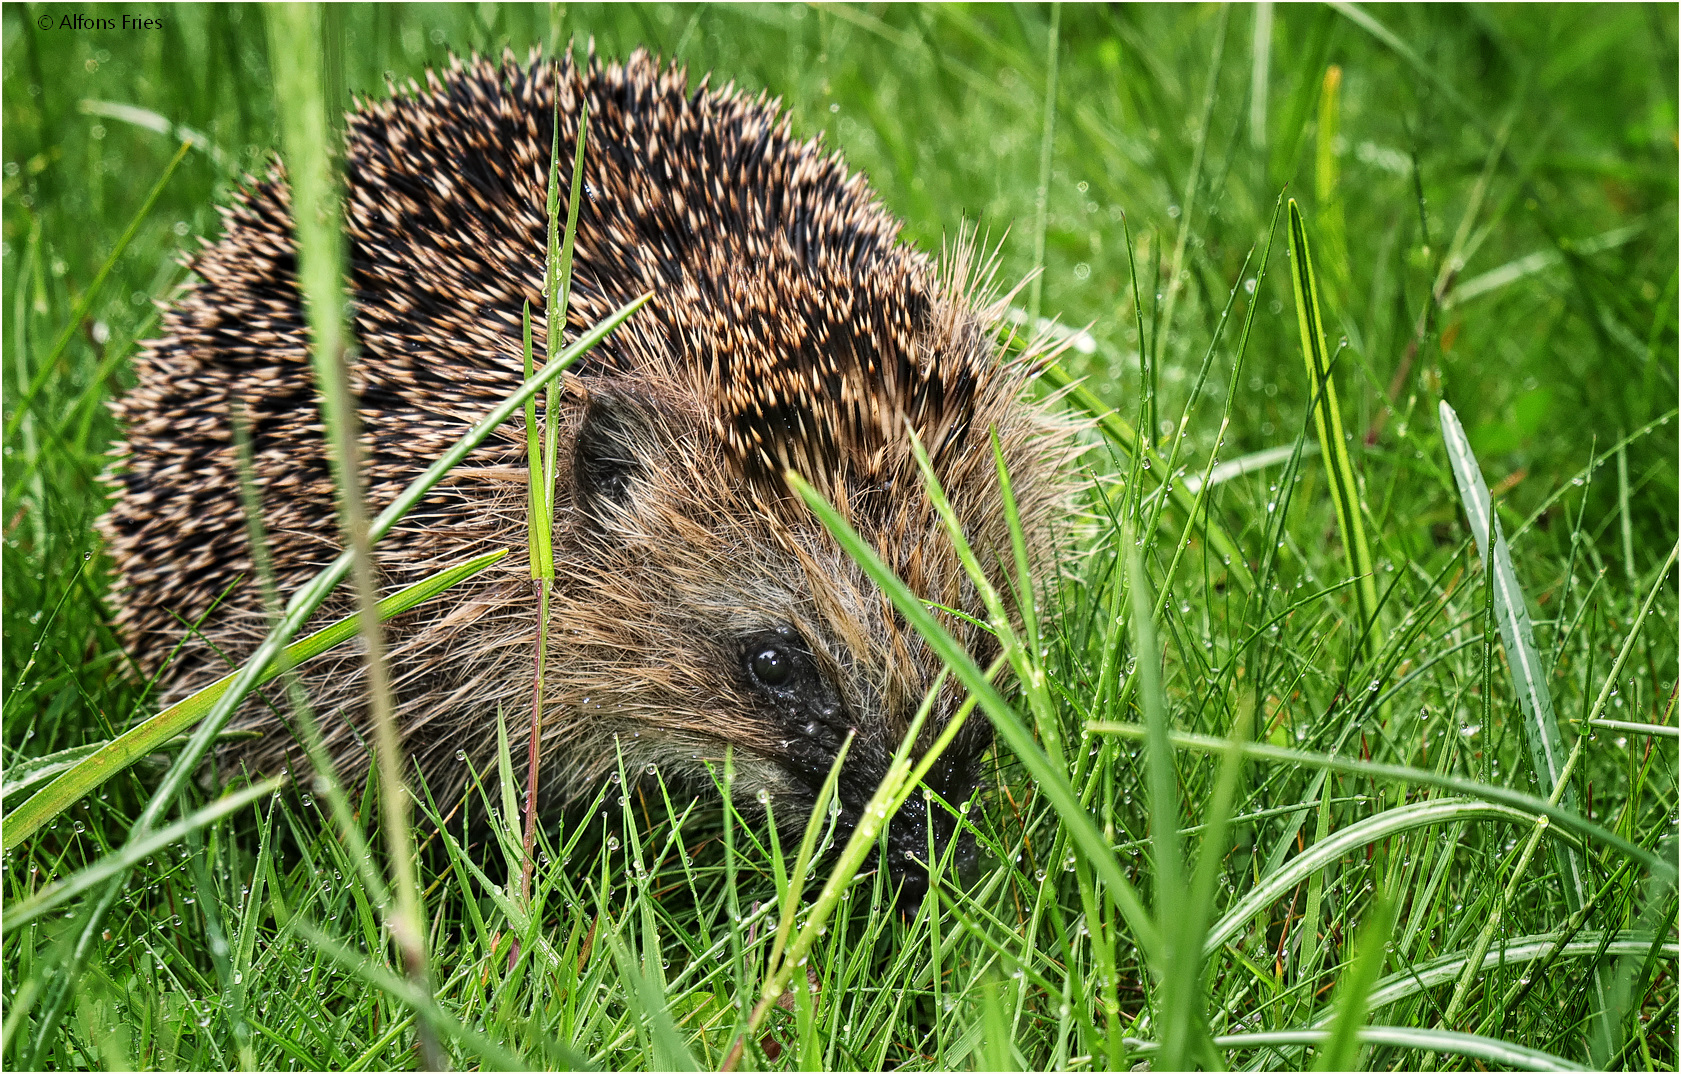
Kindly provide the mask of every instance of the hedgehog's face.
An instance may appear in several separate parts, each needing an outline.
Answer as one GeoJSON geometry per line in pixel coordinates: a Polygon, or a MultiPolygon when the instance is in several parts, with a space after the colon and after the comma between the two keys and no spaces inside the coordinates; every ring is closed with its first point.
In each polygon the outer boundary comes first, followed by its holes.
{"type": "MultiPolygon", "coordinates": [[[[594,757],[623,752],[627,766],[657,765],[664,775],[708,787],[727,746],[733,749],[737,797],[745,805],[768,808],[784,838],[798,838],[844,741],[853,737],[838,778],[841,840],[857,822],[941,667],[936,657],[897,617],[888,601],[814,519],[786,501],[774,504],[730,473],[708,426],[661,392],[619,388],[594,390],[575,427],[571,482],[573,540],[559,542],[574,560],[557,571],[577,583],[556,609],[556,703],[575,718],[557,737],[569,744],[595,739],[594,757]]],[[[991,727],[978,714],[966,723],[924,782],[946,805],[915,792],[888,827],[890,859],[905,900],[915,903],[926,889],[929,853],[945,856],[959,825],[954,810],[973,795],[991,727]]],[[[945,542],[925,526],[890,542],[877,525],[871,534],[895,562],[914,555],[919,574],[947,582],[926,598],[979,613],[978,602],[945,542]]],[[[936,696],[914,755],[920,755],[955,715],[963,692],[949,683],[936,696]]],[[[980,661],[992,656],[992,635],[951,620],[980,661]]],[[[961,839],[946,868],[964,872],[974,859],[973,839],[961,839]]]]}

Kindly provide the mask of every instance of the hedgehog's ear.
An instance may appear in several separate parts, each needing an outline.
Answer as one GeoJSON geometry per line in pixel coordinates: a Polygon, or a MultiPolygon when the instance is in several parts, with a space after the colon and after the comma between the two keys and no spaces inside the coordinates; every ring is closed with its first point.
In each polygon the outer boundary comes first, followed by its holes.
{"type": "Polygon", "coordinates": [[[588,391],[583,414],[574,443],[572,473],[575,503],[586,524],[598,530],[611,514],[629,507],[632,480],[646,468],[637,445],[646,441],[650,426],[650,416],[642,406],[627,395],[603,389],[588,391]]]}

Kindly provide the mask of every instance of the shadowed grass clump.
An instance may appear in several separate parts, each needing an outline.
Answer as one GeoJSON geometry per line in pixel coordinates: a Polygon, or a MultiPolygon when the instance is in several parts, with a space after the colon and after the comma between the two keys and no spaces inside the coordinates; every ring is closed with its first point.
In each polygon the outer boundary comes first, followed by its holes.
{"type": "MultiPolygon", "coordinates": [[[[261,7],[169,7],[156,30],[76,28],[125,10],[13,4],[3,11],[3,484],[4,1060],[9,1066],[295,1069],[454,1066],[865,1068],[1393,1067],[1674,1070],[1676,1063],[1677,15],[1664,7],[1056,7],[326,6],[298,41],[320,73],[285,67],[261,7]],[[1037,597],[1014,629],[991,601],[1008,668],[978,668],[948,645],[949,669],[1000,734],[982,794],[947,807],[972,828],[985,856],[971,888],[936,860],[930,899],[901,917],[868,832],[847,846],[820,807],[797,848],[723,802],[668,794],[658,772],[624,772],[563,818],[523,831],[524,713],[506,713],[499,766],[452,808],[399,768],[374,771],[355,800],[301,778],[279,788],[213,769],[217,697],[139,748],[101,747],[161,708],[108,624],[109,567],[93,535],[115,430],[103,404],[130,384],[127,361],[188,275],[175,256],[220,231],[215,208],[278,153],[298,154],[288,77],[319,87],[326,115],[467,52],[559,50],[589,37],[610,57],[642,45],[782,99],[797,132],[825,134],[930,251],[968,219],[1001,236],[1006,277],[1042,270],[1013,316],[1021,330],[1053,317],[1070,344],[1048,377],[1086,417],[1082,520],[1056,575],[1012,581],[1037,597]],[[399,779],[410,780],[412,842],[391,836],[399,779]],[[419,925],[397,925],[405,861],[419,925]]],[[[852,551],[938,649],[939,626],[859,545],[852,551]]],[[[877,796],[882,811],[921,791],[909,755],[877,796]]],[[[806,489],[810,507],[846,541],[844,522],[806,489]]],[[[396,516],[369,503],[372,544],[396,516]]]]}

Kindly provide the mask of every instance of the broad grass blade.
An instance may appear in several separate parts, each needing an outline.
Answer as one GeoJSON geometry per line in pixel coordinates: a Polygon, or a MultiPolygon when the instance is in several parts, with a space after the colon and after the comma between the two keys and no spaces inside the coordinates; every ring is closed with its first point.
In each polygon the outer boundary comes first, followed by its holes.
{"type": "MultiPolygon", "coordinates": [[[[1566,751],[1553,708],[1546,673],[1534,640],[1531,620],[1506,541],[1487,486],[1456,413],[1444,399],[1438,407],[1442,433],[1451,466],[1485,570],[1491,573],[1496,617],[1506,652],[1509,673],[1523,713],[1532,769],[1543,794],[1552,795],[1565,764],[1566,751]]],[[[1558,858],[1559,869],[1569,880],[1565,890],[1571,910],[1579,909],[1587,897],[1582,863],[1578,854],[1563,852],[1558,858]]],[[[1574,789],[1566,787],[1559,799],[1561,807],[1574,810],[1574,789]]]]}
{"type": "MultiPolygon", "coordinates": [[[[1507,653],[1510,673],[1525,718],[1533,769],[1543,793],[1551,794],[1563,767],[1566,752],[1553,709],[1545,671],[1534,640],[1532,624],[1498,517],[1493,514],[1490,494],[1458,417],[1446,400],[1439,405],[1442,434],[1457,485],[1485,568],[1492,571],[1497,619],[1507,653]],[[1494,538],[1491,566],[1489,540],[1491,530],[1494,538]]],[[[1561,803],[1572,806],[1573,793],[1567,789],[1561,803]]]]}
{"type": "MultiPolygon", "coordinates": [[[[1468,1033],[1397,1026],[1366,1026],[1357,1033],[1357,1043],[1453,1054],[1493,1062],[1526,1071],[1579,1071],[1585,1068],[1555,1055],[1494,1038],[1468,1033]]],[[[1223,1035],[1213,1038],[1213,1046],[1222,1051],[1265,1049],[1291,1045],[1321,1047],[1331,1038],[1331,1031],[1323,1029],[1293,1029],[1287,1030],[1223,1035]]],[[[1153,1045],[1141,1041],[1136,1054],[1147,1056],[1155,1052],[1153,1045]]]]}
{"type": "Polygon", "coordinates": [[[1534,816],[1514,807],[1454,797],[1435,799],[1389,809],[1337,831],[1307,849],[1256,885],[1210,929],[1204,942],[1204,955],[1211,955],[1244,928],[1256,914],[1322,868],[1363,847],[1408,830],[1466,820],[1497,820],[1527,827],[1534,825],[1534,816]]]}
{"type": "Polygon", "coordinates": [[[1316,278],[1304,222],[1294,198],[1288,202],[1291,273],[1302,348],[1314,404],[1313,415],[1349,574],[1356,582],[1356,594],[1367,653],[1375,657],[1382,649],[1377,619],[1378,600],[1371,557],[1361,517],[1358,484],[1349,454],[1325,341],[1316,278]]]}
{"type": "Polygon", "coordinates": [[[3,780],[0,784],[0,798],[8,797],[71,767],[100,748],[99,742],[63,749],[40,757],[24,759],[6,769],[3,780]]]}
{"type": "MultiPolygon", "coordinates": [[[[1604,955],[1624,955],[1643,954],[1651,950],[1656,936],[1636,931],[1617,932],[1608,938],[1598,931],[1582,931],[1570,942],[1559,945],[1560,932],[1519,937],[1491,947],[1484,953],[1479,972],[1486,972],[1499,967],[1510,968],[1537,961],[1545,962],[1559,958],[1598,958],[1604,955]]],[[[1451,981],[1460,976],[1470,956],[1462,950],[1431,961],[1412,965],[1377,982],[1368,994],[1367,1007],[1372,1011],[1451,981]]],[[[1681,956],[1681,945],[1671,942],[1661,944],[1660,952],[1671,959],[1681,956]]],[[[1313,1028],[1324,1028],[1335,1017],[1334,1012],[1316,1021],[1313,1028]]]]}
{"type": "MultiPolygon", "coordinates": [[[[1396,781],[1435,787],[1489,802],[1510,806],[1527,814],[1528,821],[1545,815],[1554,825],[1617,850],[1675,888],[1678,874],[1676,864],[1577,814],[1548,801],[1508,787],[1484,783],[1421,768],[1357,760],[1251,742],[1239,746],[1248,757],[1304,767],[1351,773],[1378,781],[1396,781]]],[[[1175,731],[1168,736],[1176,747],[1207,753],[1223,752],[1233,747],[1228,739],[1175,731]]],[[[1114,734],[1134,740],[1144,739],[1148,731],[1141,725],[1121,722],[1091,721],[1085,726],[1095,734],[1114,734]]]]}

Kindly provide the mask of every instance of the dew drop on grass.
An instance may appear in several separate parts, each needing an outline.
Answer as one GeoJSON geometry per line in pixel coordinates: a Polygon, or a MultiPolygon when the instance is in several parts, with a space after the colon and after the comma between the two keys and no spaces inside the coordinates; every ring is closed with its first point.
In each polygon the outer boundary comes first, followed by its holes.
{"type": "Polygon", "coordinates": [[[458,761],[467,761],[467,756],[464,749],[457,749],[455,756],[458,761]]]}
{"type": "Polygon", "coordinates": [[[615,836],[609,836],[606,842],[607,847],[609,851],[616,851],[620,845],[619,839],[615,836]]]}

